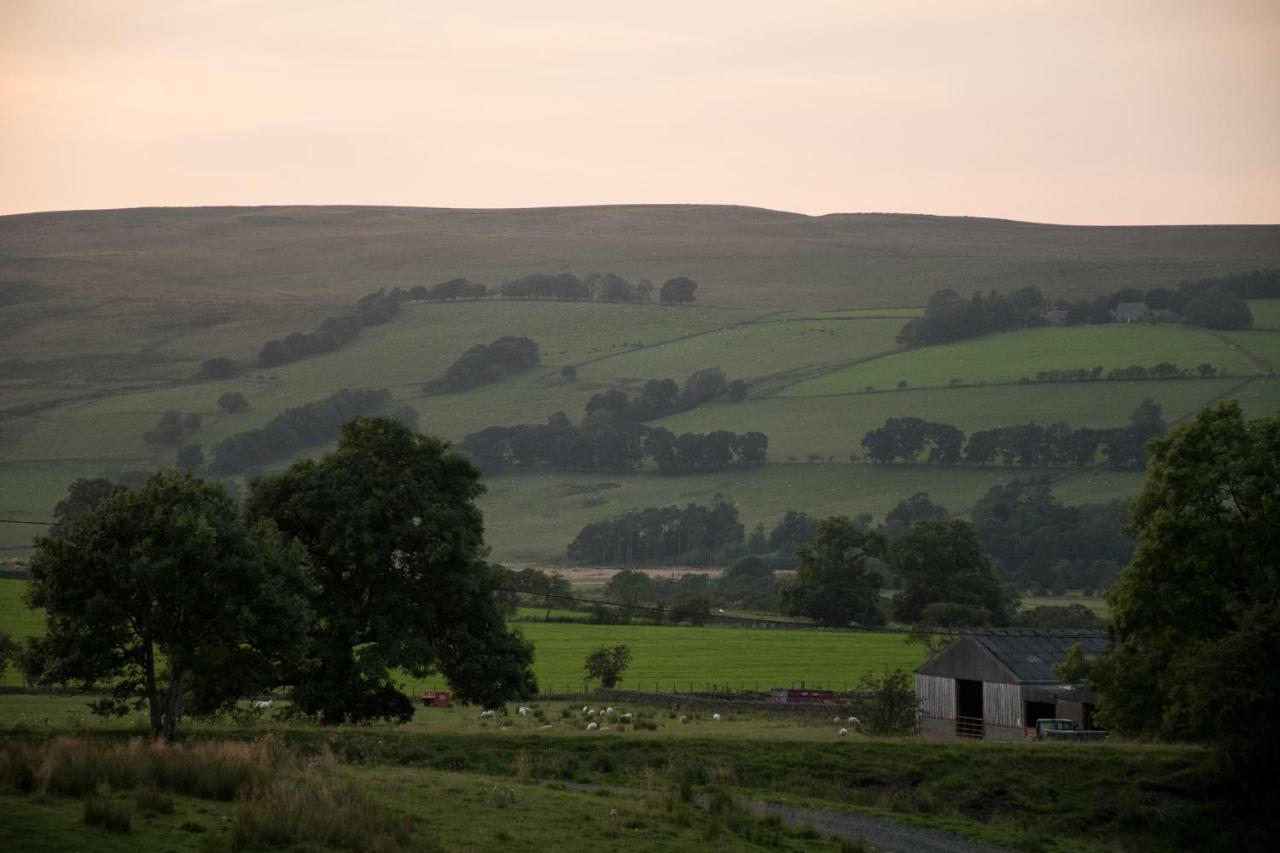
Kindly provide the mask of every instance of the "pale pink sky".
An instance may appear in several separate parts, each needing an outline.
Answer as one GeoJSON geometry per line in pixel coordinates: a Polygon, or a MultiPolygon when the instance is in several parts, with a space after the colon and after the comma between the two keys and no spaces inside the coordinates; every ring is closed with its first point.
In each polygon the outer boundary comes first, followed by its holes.
{"type": "Polygon", "coordinates": [[[627,3],[535,0],[0,0],[0,212],[152,205],[331,203],[485,207],[667,202],[746,204],[805,212],[876,211],[964,214],[1083,224],[1280,222],[1280,0],[985,0],[872,2],[647,0],[627,3]]]}

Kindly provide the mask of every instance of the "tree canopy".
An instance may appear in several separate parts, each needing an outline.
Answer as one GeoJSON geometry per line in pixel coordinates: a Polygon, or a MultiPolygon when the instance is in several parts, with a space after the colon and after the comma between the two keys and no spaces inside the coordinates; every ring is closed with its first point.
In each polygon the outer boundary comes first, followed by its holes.
{"type": "Polygon", "coordinates": [[[493,706],[534,691],[531,646],[508,629],[492,588],[495,575],[484,561],[483,520],[475,502],[483,490],[476,467],[439,440],[420,435],[389,418],[359,418],[345,425],[337,449],[318,460],[301,460],[283,472],[253,481],[248,507],[253,516],[273,520],[284,533],[300,541],[309,555],[315,585],[311,603],[317,617],[310,626],[311,654],[295,679],[295,699],[303,709],[331,721],[379,718],[403,719],[412,714],[412,703],[397,689],[392,671],[400,668],[420,678],[438,669],[461,700],[493,706]]]}
{"type": "Polygon", "coordinates": [[[284,541],[270,523],[247,524],[223,489],[182,473],[167,470],[149,477],[137,490],[103,489],[82,510],[64,517],[51,536],[37,540],[32,562],[29,604],[46,609],[46,635],[32,641],[29,665],[37,681],[108,690],[118,706],[126,702],[147,706],[152,734],[174,737],[185,710],[211,712],[274,685],[302,653],[307,619],[302,551],[284,541]]]}
{"type": "Polygon", "coordinates": [[[1002,587],[989,559],[983,551],[973,525],[959,519],[934,518],[920,521],[912,525],[893,546],[893,564],[903,587],[894,597],[893,614],[897,620],[909,623],[921,622],[929,605],[937,603],[968,606],[983,614],[981,624],[1007,625],[1012,617],[1013,603],[1002,587]]]}
{"type": "Polygon", "coordinates": [[[1253,783],[1274,785],[1274,769],[1280,762],[1280,729],[1275,724],[1275,709],[1280,706],[1280,678],[1276,665],[1280,652],[1280,414],[1248,422],[1235,401],[1202,410],[1192,421],[1151,444],[1147,479],[1132,508],[1131,526],[1138,539],[1134,556],[1108,595],[1114,628],[1112,642],[1096,662],[1092,672],[1106,724],[1124,734],[1215,741],[1232,767],[1253,783]]]}
{"type": "Polygon", "coordinates": [[[795,580],[781,592],[785,612],[810,617],[826,627],[845,627],[853,623],[871,626],[883,625],[884,617],[880,603],[884,563],[888,548],[884,534],[844,517],[830,517],[819,522],[816,540],[797,549],[798,565],[795,580]]]}

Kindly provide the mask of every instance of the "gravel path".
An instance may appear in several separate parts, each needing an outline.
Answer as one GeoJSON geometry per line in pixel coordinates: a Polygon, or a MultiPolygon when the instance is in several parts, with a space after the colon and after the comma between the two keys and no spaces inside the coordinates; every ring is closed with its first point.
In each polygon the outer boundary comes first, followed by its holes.
{"type": "MultiPolygon", "coordinates": [[[[854,842],[860,841],[869,848],[884,853],[1009,853],[1008,849],[990,846],[961,836],[936,830],[909,826],[885,819],[837,811],[789,805],[736,797],[735,801],[758,817],[776,817],[786,826],[794,828],[809,826],[823,835],[836,836],[854,842]]],[[[606,790],[617,795],[645,796],[647,792],[639,789],[608,786],[591,783],[566,783],[566,787],[581,790],[606,790]]],[[[700,794],[693,799],[694,804],[704,809],[709,806],[709,797],[700,794]]]]}

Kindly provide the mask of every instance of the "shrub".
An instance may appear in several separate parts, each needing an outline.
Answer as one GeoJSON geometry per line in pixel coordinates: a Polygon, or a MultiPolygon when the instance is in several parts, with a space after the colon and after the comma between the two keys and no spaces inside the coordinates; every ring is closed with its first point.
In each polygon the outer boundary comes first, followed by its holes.
{"type": "Polygon", "coordinates": [[[222,357],[205,360],[201,365],[195,377],[199,380],[217,380],[231,378],[239,373],[239,367],[230,358],[222,357]]]}

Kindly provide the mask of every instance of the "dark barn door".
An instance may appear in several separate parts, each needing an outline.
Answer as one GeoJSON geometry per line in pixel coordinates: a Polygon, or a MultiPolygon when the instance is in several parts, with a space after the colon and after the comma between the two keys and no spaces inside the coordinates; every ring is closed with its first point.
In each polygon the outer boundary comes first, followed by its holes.
{"type": "Polygon", "coordinates": [[[956,733],[960,736],[982,738],[985,733],[983,699],[983,683],[979,681],[956,679],[956,733]]]}

